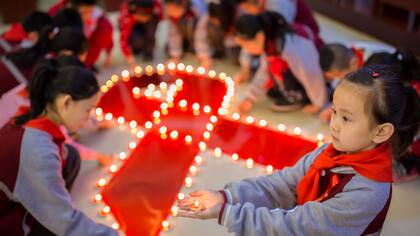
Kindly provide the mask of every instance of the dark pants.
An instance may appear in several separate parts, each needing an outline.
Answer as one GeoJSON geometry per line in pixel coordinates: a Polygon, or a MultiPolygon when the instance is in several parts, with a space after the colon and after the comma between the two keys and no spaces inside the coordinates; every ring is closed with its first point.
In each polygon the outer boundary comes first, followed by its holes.
{"type": "MultiPolygon", "coordinates": [[[[66,144],[65,145],[68,151],[67,162],[63,170],[62,174],[65,181],[66,187],[68,191],[70,191],[75,180],[79,172],[81,163],[81,159],[79,153],[73,146],[66,144]]],[[[56,235],[50,231],[42,225],[40,223],[36,223],[32,229],[29,235],[32,236],[47,236],[56,235]]]]}
{"type": "Polygon", "coordinates": [[[148,61],[153,59],[153,52],[155,44],[155,34],[157,22],[153,19],[148,22],[143,24],[137,24],[133,27],[131,35],[129,41],[132,51],[136,55],[143,54],[145,60],[148,61]]]}

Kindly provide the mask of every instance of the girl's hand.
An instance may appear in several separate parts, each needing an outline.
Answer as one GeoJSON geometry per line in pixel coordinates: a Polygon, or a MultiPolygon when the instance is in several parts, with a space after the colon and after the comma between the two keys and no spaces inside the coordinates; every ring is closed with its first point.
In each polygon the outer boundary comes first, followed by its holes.
{"type": "Polygon", "coordinates": [[[332,110],[330,107],[325,109],[320,113],[320,120],[324,123],[329,123],[332,115],[332,110]]]}
{"type": "Polygon", "coordinates": [[[201,219],[205,219],[218,218],[221,210],[225,201],[223,196],[220,192],[213,190],[201,190],[189,193],[190,196],[179,202],[178,207],[179,205],[178,216],[192,218],[201,219]]]}
{"type": "Polygon", "coordinates": [[[252,110],[253,106],[253,102],[252,101],[248,99],[244,99],[244,100],[240,102],[239,107],[238,106],[239,113],[243,114],[247,114],[248,113],[252,110]]]}
{"type": "Polygon", "coordinates": [[[321,108],[315,105],[310,104],[303,107],[303,112],[309,114],[314,114],[318,113],[321,109],[321,108]]]}
{"type": "Polygon", "coordinates": [[[102,166],[109,166],[115,159],[115,157],[111,155],[101,154],[103,153],[98,153],[96,159],[97,160],[99,165],[102,166]]]}

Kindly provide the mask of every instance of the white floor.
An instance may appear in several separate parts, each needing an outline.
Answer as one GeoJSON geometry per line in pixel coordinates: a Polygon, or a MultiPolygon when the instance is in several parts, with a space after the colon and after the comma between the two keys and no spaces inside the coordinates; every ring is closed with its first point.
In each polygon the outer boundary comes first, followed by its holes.
{"type": "MultiPolygon", "coordinates": [[[[382,234],[387,236],[402,235],[418,235],[420,231],[420,206],[418,202],[420,198],[420,181],[394,185],[392,203],[382,234]]],[[[261,167],[257,167],[250,170],[245,168],[243,164],[235,164],[226,158],[214,159],[209,152],[203,154],[206,162],[198,176],[194,178],[194,184],[192,189],[203,188],[221,188],[225,183],[263,174],[261,167]]],[[[99,207],[91,204],[91,198],[96,192],[95,183],[106,171],[93,161],[83,161],[82,170],[76,182],[72,195],[75,204],[89,216],[101,222],[108,224],[113,223],[112,219],[103,218],[98,215],[99,207]]],[[[300,112],[296,112],[284,114],[270,112],[268,101],[263,101],[255,107],[251,114],[260,119],[265,119],[271,124],[285,123],[289,127],[300,126],[303,130],[303,135],[314,137],[319,131],[328,135],[328,127],[320,123],[317,117],[306,115],[300,112]]],[[[125,148],[130,138],[130,134],[117,128],[99,133],[87,134],[82,136],[81,143],[106,153],[118,153],[125,148]]],[[[202,236],[227,235],[226,230],[217,224],[214,220],[208,221],[199,221],[171,217],[169,221],[173,226],[169,232],[162,233],[162,235],[202,236]]],[[[321,28],[321,34],[326,42],[342,42],[346,43],[358,41],[377,41],[376,39],[347,27],[324,16],[317,15],[321,28]]],[[[98,76],[102,83],[114,73],[120,73],[125,66],[119,46],[117,29],[114,35],[115,41],[113,64],[111,68],[103,68],[98,76]]],[[[215,67],[218,72],[223,71],[233,76],[238,68],[226,63],[218,62],[215,67]]],[[[244,84],[237,89],[239,98],[243,92],[244,84]]],[[[114,24],[117,14],[111,14],[114,24]]],[[[195,64],[192,58],[187,63],[195,64]]]]}

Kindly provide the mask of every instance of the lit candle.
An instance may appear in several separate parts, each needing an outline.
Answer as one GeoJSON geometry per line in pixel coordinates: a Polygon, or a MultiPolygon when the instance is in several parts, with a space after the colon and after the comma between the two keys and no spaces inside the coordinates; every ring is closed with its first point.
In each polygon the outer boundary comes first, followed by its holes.
{"type": "Polygon", "coordinates": [[[134,70],[137,75],[138,75],[142,72],[142,68],[140,66],[136,66],[134,70]]]}
{"type": "Polygon", "coordinates": [[[172,206],[171,208],[171,212],[173,216],[177,216],[178,212],[178,207],[176,206],[172,206]]]}
{"type": "Polygon", "coordinates": [[[263,127],[267,126],[267,121],[265,120],[260,120],[259,123],[260,126],[263,127]]]}
{"type": "Polygon", "coordinates": [[[122,116],[118,117],[117,121],[119,125],[125,124],[124,123],[125,121],[124,117],[120,117],[122,116]]]}
{"type": "Polygon", "coordinates": [[[182,63],[180,63],[177,65],[177,69],[180,71],[184,71],[185,67],[186,66],[182,63]]]}
{"type": "Polygon", "coordinates": [[[137,144],[135,143],[137,142],[132,141],[134,142],[130,142],[129,144],[129,148],[131,149],[135,149],[137,144]]]}
{"type": "Polygon", "coordinates": [[[127,154],[125,152],[121,152],[119,155],[119,159],[121,160],[125,160],[127,158],[127,154]]]}
{"type": "Polygon", "coordinates": [[[278,125],[278,129],[280,132],[284,132],[286,130],[286,126],[284,124],[280,124],[278,125]]]}
{"type": "Polygon", "coordinates": [[[112,228],[116,230],[120,229],[119,228],[119,224],[115,222],[115,223],[112,224],[112,228]]]}
{"type": "Polygon", "coordinates": [[[198,155],[195,157],[195,162],[197,165],[201,165],[202,161],[202,157],[198,155]]]}
{"type": "Polygon", "coordinates": [[[232,153],[232,160],[237,161],[239,158],[238,154],[234,153],[233,155],[232,153]]]}
{"type": "Polygon", "coordinates": [[[99,203],[102,199],[102,195],[100,194],[95,194],[95,195],[92,200],[94,204],[95,203],[99,203]]]}
{"type": "Polygon", "coordinates": [[[235,112],[235,113],[232,114],[232,118],[235,120],[239,120],[240,118],[240,114],[235,112]]]}
{"type": "Polygon", "coordinates": [[[146,75],[151,76],[153,74],[153,70],[154,70],[153,66],[149,65],[147,65],[145,69],[146,73],[146,75]]]}
{"type": "Polygon", "coordinates": [[[266,165],[266,173],[268,174],[272,174],[274,169],[272,165],[268,165],[267,167],[266,165]]]}
{"type": "Polygon", "coordinates": [[[121,74],[123,78],[124,77],[129,77],[129,71],[127,70],[123,70],[121,74]]]}
{"type": "Polygon", "coordinates": [[[190,135],[186,135],[185,138],[186,145],[187,144],[191,144],[192,140],[192,137],[190,135]]]}
{"type": "Polygon", "coordinates": [[[178,131],[174,130],[170,133],[171,140],[172,139],[174,140],[177,139],[179,134],[178,131]]]}
{"type": "Polygon", "coordinates": [[[177,87],[178,88],[183,86],[183,80],[181,79],[177,79],[175,82],[175,83],[177,87]]]}
{"type": "Polygon", "coordinates": [[[162,95],[160,91],[156,90],[156,92],[155,90],[153,94],[155,98],[161,98],[162,95]]]}
{"type": "Polygon", "coordinates": [[[198,67],[197,71],[200,75],[204,75],[205,73],[205,68],[201,66],[199,67],[198,67]]]}
{"type": "Polygon", "coordinates": [[[249,158],[246,160],[246,167],[250,169],[251,168],[253,167],[253,163],[254,163],[253,159],[249,158]]]}
{"type": "Polygon", "coordinates": [[[212,131],[214,128],[213,124],[209,123],[207,125],[206,123],[206,128],[208,131],[212,131]]]}
{"type": "Polygon", "coordinates": [[[198,111],[200,109],[200,105],[198,103],[194,103],[192,106],[193,110],[198,111]]]}
{"type": "Polygon", "coordinates": [[[102,85],[101,88],[101,92],[106,93],[108,91],[108,87],[106,85],[102,85]]]}
{"type": "Polygon", "coordinates": [[[219,74],[219,78],[222,80],[225,80],[227,76],[226,73],[222,72],[219,74]]]}
{"type": "Polygon", "coordinates": [[[254,118],[252,116],[248,116],[246,119],[247,123],[252,124],[254,122],[254,118]]]}
{"type": "Polygon", "coordinates": [[[216,123],[218,120],[218,118],[214,115],[213,114],[210,118],[210,120],[212,123],[216,123]]]}
{"type": "Polygon", "coordinates": [[[163,221],[162,224],[162,231],[168,231],[170,226],[169,222],[167,221],[163,221]]]}
{"type": "Polygon", "coordinates": [[[151,129],[153,125],[154,124],[150,121],[148,121],[145,123],[145,127],[148,129],[151,129]]]}
{"type": "Polygon", "coordinates": [[[179,106],[182,108],[185,108],[187,105],[187,101],[184,99],[179,102],[179,106]]]}
{"type": "Polygon", "coordinates": [[[99,179],[98,183],[97,181],[97,186],[100,187],[102,187],[106,185],[106,180],[104,178],[100,178],[102,179],[99,179]]]}
{"type": "Polygon", "coordinates": [[[163,64],[158,64],[156,67],[159,74],[163,74],[164,73],[164,69],[165,69],[163,64]]]}
{"type": "Polygon", "coordinates": [[[179,201],[183,201],[181,200],[185,199],[185,194],[183,193],[178,193],[178,195],[177,196],[179,201]]]}
{"type": "Polygon", "coordinates": [[[115,74],[111,76],[111,80],[115,83],[118,82],[118,78],[119,79],[117,75],[115,75],[115,74]]]}
{"type": "Polygon", "coordinates": [[[190,166],[189,170],[192,176],[193,174],[193,176],[196,175],[197,171],[197,167],[193,165],[191,166],[190,166]]]}
{"type": "Polygon", "coordinates": [[[134,120],[132,120],[132,122],[131,120],[129,124],[130,128],[132,128],[133,129],[137,127],[137,122],[134,120]]]}
{"type": "Polygon", "coordinates": [[[210,70],[208,74],[210,78],[214,78],[216,76],[216,72],[214,70],[210,70]]]}
{"type": "Polygon", "coordinates": [[[202,204],[200,202],[196,200],[195,200],[193,204],[191,204],[190,208],[194,211],[201,211],[203,208],[202,204]]]}
{"type": "Polygon", "coordinates": [[[136,136],[138,139],[142,139],[145,135],[144,131],[141,130],[137,132],[136,136]]]}
{"type": "Polygon", "coordinates": [[[159,85],[159,86],[161,90],[166,90],[167,88],[167,83],[163,82],[162,81],[159,85]]]}
{"type": "Polygon", "coordinates": [[[185,186],[188,188],[192,187],[192,178],[191,177],[187,177],[185,180],[185,186]]]}
{"type": "Polygon", "coordinates": [[[210,138],[210,132],[209,131],[205,131],[204,133],[203,131],[203,137],[206,141],[207,140],[210,138]]]}
{"type": "Polygon", "coordinates": [[[109,121],[112,120],[113,116],[111,113],[107,113],[105,116],[105,119],[109,121]]]}
{"type": "Polygon", "coordinates": [[[204,152],[206,149],[206,143],[202,141],[199,143],[199,145],[200,151],[204,152]]]}
{"type": "Polygon", "coordinates": [[[98,116],[102,115],[103,111],[101,108],[96,108],[95,112],[97,116],[98,116]]]}
{"type": "Polygon", "coordinates": [[[169,70],[173,70],[177,67],[176,66],[175,62],[169,62],[168,64],[168,68],[169,70]]]}
{"type": "Polygon", "coordinates": [[[135,86],[132,90],[133,95],[138,96],[140,95],[140,88],[136,87],[135,86]]]}
{"type": "Polygon", "coordinates": [[[192,73],[194,69],[193,66],[189,65],[186,67],[186,71],[189,73],[192,73]]]}
{"type": "Polygon", "coordinates": [[[156,111],[153,112],[153,117],[155,118],[159,118],[160,116],[160,112],[156,110],[156,111]]]}
{"type": "Polygon", "coordinates": [[[109,171],[111,173],[113,173],[117,172],[118,168],[115,164],[114,164],[110,166],[109,171]]]}
{"type": "Polygon", "coordinates": [[[297,127],[295,128],[294,129],[294,134],[297,135],[301,135],[302,131],[301,128],[297,127]]]}
{"type": "Polygon", "coordinates": [[[110,213],[110,207],[108,206],[106,206],[102,209],[101,214],[103,216],[104,216],[110,213]]]}
{"type": "Polygon", "coordinates": [[[222,152],[221,148],[217,147],[214,149],[214,154],[216,158],[220,158],[222,156],[222,152]]]}
{"type": "Polygon", "coordinates": [[[210,113],[211,111],[211,107],[207,105],[205,107],[204,105],[203,111],[206,113],[210,113]]]}
{"type": "Polygon", "coordinates": [[[320,133],[318,134],[317,135],[317,141],[322,142],[324,140],[324,136],[320,133]]]}

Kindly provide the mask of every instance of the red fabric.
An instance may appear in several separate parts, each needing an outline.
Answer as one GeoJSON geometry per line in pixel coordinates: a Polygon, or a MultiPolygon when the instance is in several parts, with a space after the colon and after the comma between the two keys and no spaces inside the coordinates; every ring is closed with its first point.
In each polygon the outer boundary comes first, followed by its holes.
{"type": "Polygon", "coordinates": [[[88,40],[88,44],[89,46],[85,63],[89,66],[95,64],[99,57],[102,51],[105,50],[107,54],[111,53],[113,46],[113,40],[112,38],[113,28],[109,20],[105,16],[101,16],[98,20],[96,28],[88,40]]]}
{"type": "Polygon", "coordinates": [[[316,159],[306,174],[297,186],[297,203],[301,205],[308,201],[314,200],[318,198],[319,190],[319,181],[321,176],[320,173],[323,170],[327,170],[336,166],[350,166],[358,173],[372,180],[382,182],[392,182],[392,157],[390,145],[385,142],[374,149],[354,154],[341,154],[330,144],[316,159]]]}
{"type": "Polygon", "coordinates": [[[21,42],[23,39],[27,39],[28,36],[23,27],[21,23],[14,23],[16,24],[12,24],[10,28],[1,35],[1,37],[7,41],[17,42],[21,42]]]}
{"type": "Polygon", "coordinates": [[[66,7],[66,6],[69,2],[69,0],[58,0],[58,2],[56,3],[48,9],[48,13],[50,16],[54,16],[57,12],[66,7]]]}
{"type": "Polygon", "coordinates": [[[361,50],[357,48],[353,47],[351,48],[353,52],[357,59],[358,67],[358,68],[362,68],[364,64],[364,52],[361,50]]]}
{"type": "MultiPolygon", "coordinates": [[[[23,126],[27,127],[32,128],[47,132],[48,133],[52,136],[53,140],[54,143],[58,146],[60,150],[60,155],[62,152],[62,147],[64,143],[65,139],[65,137],[61,131],[58,125],[56,124],[52,121],[47,118],[43,117],[39,118],[37,118],[29,121],[23,126]]],[[[65,162],[64,157],[60,156],[62,164],[62,166],[65,166],[65,162]]]]}
{"type": "Polygon", "coordinates": [[[314,37],[314,41],[317,47],[318,48],[322,47],[323,43],[323,42],[319,35],[319,27],[312,13],[312,11],[307,5],[304,0],[297,0],[297,11],[295,21],[295,23],[307,26],[312,32],[314,37]]]}
{"type": "MultiPolygon", "coordinates": [[[[132,29],[134,26],[136,22],[133,16],[129,11],[127,2],[125,2],[120,6],[119,16],[118,20],[120,29],[120,43],[122,51],[125,57],[129,57],[132,56],[131,50],[130,49],[129,42],[128,42],[131,35],[132,29]]],[[[162,19],[162,8],[161,4],[158,0],[154,0],[154,5],[153,14],[159,18],[157,19],[162,19]]]]}

